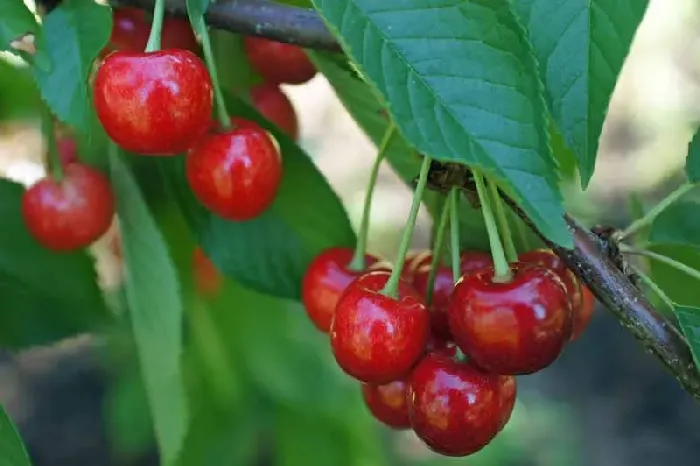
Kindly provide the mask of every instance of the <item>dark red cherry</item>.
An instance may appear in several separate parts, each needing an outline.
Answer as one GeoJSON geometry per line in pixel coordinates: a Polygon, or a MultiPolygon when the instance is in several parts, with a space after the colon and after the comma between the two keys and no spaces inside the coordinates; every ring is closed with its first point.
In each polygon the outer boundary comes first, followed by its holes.
{"type": "Polygon", "coordinates": [[[244,49],[252,67],[256,71],[263,77],[265,81],[274,84],[303,84],[315,76],[317,71],[301,47],[256,37],[248,36],[244,38],[244,49]]]}
{"type": "Polygon", "coordinates": [[[72,137],[66,136],[56,136],[56,148],[61,162],[64,166],[78,161],[77,152],[77,146],[76,142],[72,137]]]}
{"type": "Polygon", "coordinates": [[[581,297],[582,295],[581,305],[578,311],[574,313],[574,326],[571,340],[578,339],[587,328],[589,326],[595,306],[595,297],[589,288],[585,285],[581,283],[581,297]]]}
{"type": "Polygon", "coordinates": [[[337,363],[349,375],[364,383],[383,384],[403,378],[424,352],[430,332],[429,315],[422,298],[409,284],[401,280],[398,287],[398,298],[396,299],[380,294],[390,276],[390,272],[374,271],[361,276],[349,285],[337,304],[331,327],[331,346],[337,363]]]}
{"type": "MultiPolygon", "coordinates": [[[[302,302],[311,321],[319,330],[326,333],[330,330],[332,318],[340,296],[351,282],[364,273],[364,271],[357,271],[349,269],[354,253],[353,249],[337,247],[327,249],[317,256],[308,267],[302,283],[302,302]]],[[[365,265],[369,266],[378,260],[375,256],[365,253],[365,265]]]]}
{"type": "MultiPolygon", "coordinates": [[[[432,301],[429,306],[432,332],[437,337],[444,340],[451,340],[451,335],[449,327],[447,312],[454,287],[454,282],[451,267],[439,266],[436,273],[433,291],[432,301]]],[[[420,266],[414,273],[413,284],[416,290],[424,297],[426,296],[431,264],[420,266]]]]}
{"type": "Polygon", "coordinates": [[[543,267],[515,263],[510,265],[513,276],[511,281],[505,283],[493,282],[494,272],[493,268],[479,270],[464,276],[456,285],[448,312],[450,328],[455,342],[474,364],[490,372],[506,375],[530,374],[549,366],[559,355],[571,335],[572,327],[572,311],[563,283],[557,274],[543,267]]]}
{"type": "Polygon", "coordinates": [[[491,254],[480,251],[471,250],[462,252],[460,256],[460,268],[462,275],[466,274],[473,271],[490,267],[494,264],[493,263],[491,254]]]}
{"type": "Polygon", "coordinates": [[[268,120],[273,123],[278,127],[288,136],[295,141],[299,135],[298,119],[296,111],[288,97],[277,85],[265,83],[250,89],[250,97],[255,108],[268,120]]]}
{"type": "Polygon", "coordinates": [[[384,424],[394,429],[408,429],[410,426],[407,403],[407,392],[408,384],[402,380],[396,380],[383,385],[376,385],[362,384],[362,391],[364,400],[367,407],[375,418],[384,424]]]}

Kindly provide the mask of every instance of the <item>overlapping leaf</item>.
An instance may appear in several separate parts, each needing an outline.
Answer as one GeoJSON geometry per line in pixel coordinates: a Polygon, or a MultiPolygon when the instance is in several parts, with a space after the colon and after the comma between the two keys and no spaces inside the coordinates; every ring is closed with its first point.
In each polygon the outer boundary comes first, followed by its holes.
{"type": "Polygon", "coordinates": [[[694,135],[694,136],[689,145],[689,149],[686,160],[686,174],[690,182],[696,183],[700,182],[700,131],[694,135]]]}
{"type": "Polygon", "coordinates": [[[2,406],[0,406],[0,466],[31,466],[30,459],[19,435],[15,427],[2,406]]]}

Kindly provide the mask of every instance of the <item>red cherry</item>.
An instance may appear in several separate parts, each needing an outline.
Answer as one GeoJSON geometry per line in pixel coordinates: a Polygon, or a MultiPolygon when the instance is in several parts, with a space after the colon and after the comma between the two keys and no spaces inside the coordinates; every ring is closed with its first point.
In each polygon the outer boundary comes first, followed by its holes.
{"type": "Polygon", "coordinates": [[[408,384],[402,380],[396,380],[383,385],[376,385],[362,384],[362,392],[365,403],[374,417],[384,424],[394,429],[408,429],[410,426],[407,403],[407,392],[408,384]]]}
{"type": "Polygon", "coordinates": [[[430,331],[429,316],[422,298],[410,285],[403,281],[398,282],[398,300],[380,294],[391,274],[384,271],[374,271],[361,276],[348,286],[338,302],[331,326],[331,345],[336,361],[346,373],[362,382],[374,384],[382,384],[402,378],[412,367],[424,352],[430,331]]]}
{"type": "Polygon", "coordinates": [[[22,213],[28,230],[38,242],[48,249],[56,251],[69,251],[86,247],[101,237],[109,229],[115,212],[114,199],[108,179],[100,172],[88,166],[77,163],[73,163],[64,167],[64,177],[60,182],[49,177],[42,179],[27,190],[22,197],[22,213]]]}
{"type": "Polygon", "coordinates": [[[250,94],[252,102],[256,109],[267,119],[277,126],[288,136],[292,139],[296,140],[299,135],[298,120],[295,109],[286,94],[277,85],[266,83],[254,87],[250,89],[250,94]]]}
{"type": "Polygon", "coordinates": [[[460,268],[462,275],[464,275],[474,271],[490,267],[493,265],[492,256],[488,253],[477,251],[463,251],[460,256],[460,268]]]}
{"type": "MultiPolygon", "coordinates": [[[[451,335],[448,321],[447,312],[454,287],[454,282],[451,267],[441,266],[437,269],[435,278],[432,301],[430,305],[430,313],[432,333],[437,337],[444,340],[451,340],[451,335]]],[[[419,267],[414,273],[413,284],[416,290],[425,298],[428,288],[428,280],[431,268],[430,264],[419,267]]]]}
{"type": "MultiPolygon", "coordinates": [[[[104,58],[110,51],[118,50],[135,53],[143,52],[147,43],[151,27],[151,22],[147,17],[145,11],[137,8],[127,7],[114,9],[113,16],[113,27],[108,45],[101,54],[104,58]]],[[[174,18],[166,17],[163,22],[161,34],[161,49],[177,48],[197,52],[199,48],[195,35],[188,21],[174,18]]]]}
{"type": "Polygon", "coordinates": [[[460,457],[475,453],[491,442],[500,430],[505,418],[511,414],[506,412],[508,405],[504,400],[502,389],[503,380],[500,376],[483,372],[470,364],[461,362],[442,354],[428,354],[413,371],[409,381],[408,400],[411,425],[417,435],[430,449],[445,456],[460,457]]]}
{"type": "Polygon", "coordinates": [[[74,139],[70,137],[66,136],[56,136],[56,146],[61,163],[64,166],[78,161],[77,152],[77,145],[74,139]]]}
{"type": "Polygon", "coordinates": [[[501,422],[498,430],[501,431],[507,424],[510,420],[515,404],[517,396],[517,385],[515,377],[503,375],[500,378],[501,390],[500,409],[502,416],[501,422]]]}
{"type": "Polygon", "coordinates": [[[230,130],[211,133],[200,140],[188,153],[186,163],[186,175],[193,192],[202,204],[223,218],[240,221],[248,220],[257,217],[270,207],[276,196],[282,176],[282,165],[280,155],[266,131],[255,124],[237,126],[230,130]]]}
{"type": "Polygon", "coordinates": [[[243,44],[245,52],[253,69],[263,77],[267,82],[275,84],[302,84],[313,78],[317,71],[302,49],[294,45],[249,36],[244,38],[243,44]]]}
{"type": "Polygon", "coordinates": [[[571,341],[578,339],[587,328],[590,322],[595,306],[595,297],[589,288],[581,283],[581,289],[582,303],[577,312],[574,313],[574,326],[571,341]]]}
{"type": "Polygon", "coordinates": [[[448,313],[450,328],[455,341],[460,348],[476,365],[490,372],[507,375],[530,374],[549,366],[559,355],[571,335],[572,327],[572,311],[563,285],[558,275],[542,267],[515,263],[510,265],[513,274],[512,281],[505,283],[492,282],[494,272],[493,268],[479,270],[465,276],[456,284],[448,313]]]}
{"type": "MultiPolygon", "coordinates": [[[[325,250],[312,261],[305,274],[302,285],[302,302],[311,321],[321,332],[328,333],[338,300],[349,284],[365,272],[348,269],[354,254],[353,249],[336,247],[325,250]]],[[[373,264],[378,260],[375,256],[365,253],[365,265],[373,264]]]]}
{"type": "Polygon", "coordinates": [[[107,134],[123,149],[141,154],[152,155],[172,155],[184,152],[206,133],[211,124],[212,102],[212,84],[206,66],[194,53],[183,50],[171,50],[146,53],[116,52],[109,55],[98,69],[94,83],[94,98],[97,114],[107,134]]]}
{"type": "Polygon", "coordinates": [[[198,293],[205,296],[212,296],[218,294],[223,283],[223,277],[217,268],[205,254],[199,246],[193,250],[193,271],[195,283],[195,287],[198,293]]]}

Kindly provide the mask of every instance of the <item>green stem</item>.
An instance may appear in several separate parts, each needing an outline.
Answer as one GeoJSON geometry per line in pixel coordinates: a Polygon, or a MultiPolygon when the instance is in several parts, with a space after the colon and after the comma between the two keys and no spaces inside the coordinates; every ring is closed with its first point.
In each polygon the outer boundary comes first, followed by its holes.
{"type": "Polygon", "coordinates": [[[348,267],[351,271],[362,271],[366,269],[365,257],[368,235],[373,194],[381,164],[384,158],[392,140],[396,133],[396,128],[393,122],[390,122],[378,149],[378,153],[371,169],[365,195],[364,203],[361,221],[358,233],[357,243],[353,257],[348,267]]]}
{"type": "Polygon", "coordinates": [[[221,88],[210,38],[207,28],[202,18],[201,36],[202,46],[205,60],[212,82],[216,106],[216,111],[220,126],[222,130],[227,130],[233,128],[221,88]]]}
{"type": "Polygon", "coordinates": [[[398,298],[398,287],[402,270],[405,264],[406,256],[409,249],[416,221],[427,182],[428,175],[431,163],[431,159],[425,156],[422,162],[417,184],[413,197],[412,203],[407,221],[404,227],[398,251],[397,260],[390,277],[381,292],[384,295],[396,299],[398,298]]]}
{"type": "Polygon", "coordinates": [[[44,106],[41,117],[42,129],[47,142],[47,146],[46,169],[54,180],[60,182],[64,176],[63,166],[58,151],[56,142],[54,125],[51,113],[47,106],[44,106]]]}
{"type": "Polygon", "coordinates": [[[642,217],[634,221],[626,228],[615,235],[616,241],[621,241],[637,232],[643,228],[651,224],[660,214],[677,200],[697,186],[690,183],[684,183],[672,192],[651,209],[642,217]]]}
{"type": "Polygon", "coordinates": [[[646,257],[667,265],[690,276],[691,277],[700,280],[700,271],[680,262],[666,256],[651,251],[635,249],[623,244],[619,244],[620,251],[626,254],[636,255],[646,257]]]}
{"type": "Polygon", "coordinates": [[[459,197],[459,192],[457,188],[453,187],[450,192],[449,196],[450,218],[451,263],[453,280],[455,284],[461,278],[461,262],[460,239],[460,231],[458,205],[459,197]]]}
{"type": "Polygon", "coordinates": [[[156,0],[154,6],[152,24],[145,50],[147,52],[153,52],[161,49],[161,39],[165,8],[165,0],[156,0]]]}
{"type": "Polygon", "coordinates": [[[518,261],[518,254],[513,239],[505,208],[496,184],[490,181],[488,185],[492,200],[495,207],[495,211],[499,229],[505,249],[505,254],[508,261],[512,263],[518,261]]]}
{"type": "Polygon", "coordinates": [[[490,203],[490,201],[483,177],[480,173],[473,171],[477,191],[489,239],[491,252],[494,264],[494,274],[493,281],[501,283],[510,281],[512,277],[512,273],[505,255],[504,249],[500,239],[497,226],[490,203]]]}
{"type": "MultiPolygon", "coordinates": [[[[443,205],[440,218],[439,223],[435,231],[433,246],[433,253],[430,270],[427,281],[427,286],[425,299],[427,304],[431,304],[434,292],[434,287],[437,271],[440,265],[443,252],[444,239],[449,217],[449,203],[445,202],[443,205]]],[[[452,194],[450,191],[450,197],[452,194]]]]}
{"type": "Polygon", "coordinates": [[[629,263],[630,267],[633,271],[645,284],[649,288],[672,310],[675,308],[675,305],[668,295],[647,275],[638,267],[629,263]]]}

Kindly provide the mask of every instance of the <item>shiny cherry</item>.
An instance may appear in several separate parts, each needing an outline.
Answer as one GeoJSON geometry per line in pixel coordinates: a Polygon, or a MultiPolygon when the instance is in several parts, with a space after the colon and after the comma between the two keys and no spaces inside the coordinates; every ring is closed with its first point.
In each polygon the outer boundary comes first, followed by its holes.
{"type": "Polygon", "coordinates": [[[503,283],[493,281],[494,273],[493,268],[478,270],[462,277],[455,287],[448,312],[449,323],[453,338],[462,351],[478,366],[490,372],[506,375],[530,374],[549,366],[559,355],[572,333],[572,310],[563,284],[558,275],[543,267],[526,264],[516,263],[510,265],[513,276],[511,281],[503,283]]]}
{"type": "Polygon", "coordinates": [[[373,384],[383,384],[402,378],[418,360],[425,350],[430,330],[428,311],[421,296],[406,282],[399,281],[397,300],[380,293],[391,275],[385,271],[373,271],[361,276],[349,285],[337,304],[330,331],[332,351],[338,364],[346,373],[362,382],[373,384]]]}
{"type": "Polygon", "coordinates": [[[223,283],[223,277],[221,273],[203,251],[200,247],[196,247],[193,252],[192,262],[195,287],[198,293],[204,296],[215,296],[220,290],[223,283]]]}
{"type": "Polygon", "coordinates": [[[579,338],[589,325],[592,317],[595,306],[595,297],[589,288],[585,285],[581,283],[581,297],[582,295],[581,305],[577,312],[574,313],[574,325],[571,341],[579,338]]]}
{"type": "Polygon", "coordinates": [[[22,214],[28,230],[37,241],[48,249],[55,251],[70,251],[86,247],[101,237],[110,227],[115,211],[114,197],[108,179],[100,172],[86,165],[73,163],[63,167],[64,176],[60,181],[47,177],[39,181],[28,189],[23,195],[21,203],[22,214]]]}
{"type": "MultiPolygon", "coordinates": [[[[305,309],[311,321],[320,331],[328,333],[338,300],[349,284],[365,272],[363,271],[356,271],[349,268],[354,252],[351,248],[336,247],[327,249],[315,257],[307,269],[302,282],[302,300],[305,309]]],[[[375,256],[365,253],[365,265],[369,266],[378,260],[375,256]]]]}
{"type": "Polygon", "coordinates": [[[194,53],[184,50],[172,49],[150,53],[114,52],[107,57],[97,71],[94,83],[94,102],[98,117],[108,135],[123,149],[144,155],[173,155],[185,152],[210,129],[212,109],[212,83],[205,65],[194,53]]]}
{"type": "Polygon", "coordinates": [[[60,136],[56,136],[56,146],[59,157],[62,165],[70,164],[78,161],[77,152],[77,145],[75,140],[71,137],[64,135],[60,136]]]}
{"type": "Polygon", "coordinates": [[[501,391],[500,402],[502,418],[499,427],[499,431],[503,430],[510,420],[515,404],[517,396],[517,385],[516,378],[512,376],[502,375],[500,378],[501,391]]]}
{"type": "Polygon", "coordinates": [[[490,443],[502,428],[505,418],[511,414],[507,412],[509,405],[504,401],[503,386],[504,381],[499,375],[486,373],[468,363],[458,361],[444,354],[434,353],[426,356],[414,369],[409,380],[408,401],[411,426],[417,435],[430,449],[445,456],[458,457],[467,456],[477,452],[490,443]]]}
{"type": "Polygon", "coordinates": [[[280,155],[272,140],[264,129],[251,123],[243,125],[239,124],[230,130],[216,131],[203,137],[188,153],[186,161],[186,175],[193,193],[203,205],[221,217],[231,220],[241,221],[253,219],[268,209],[276,197],[282,177],[282,164],[280,155]]]}
{"type": "Polygon", "coordinates": [[[408,384],[403,380],[396,380],[383,385],[378,385],[362,384],[362,394],[366,405],[374,417],[385,425],[397,430],[410,428],[410,426],[407,403],[407,392],[408,384]]]}
{"type": "Polygon", "coordinates": [[[493,263],[491,254],[480,251],[472,250],[462,252],[460,256],[460,270],[463,275],[473,271],[490,267],[494,264],[493,263]]]}
{"type": "Polygon", "coordinates": [[[245,52],[253,69],[263,77],[265,81],[274,84],[302,84],[313,78],[317,71],[301,47],[293,45],[250,36],[246,36],[243,43],[245,52]]]}
{"type": "Polygon", "coordinates": [[[298,119],[296,111],[288,97],[277,85],[265,83],[250,89],[250,97],[255,108],[268,120],[273,123],[278,127],[288,136],[295,141],[299,135],[298,119]]]}

